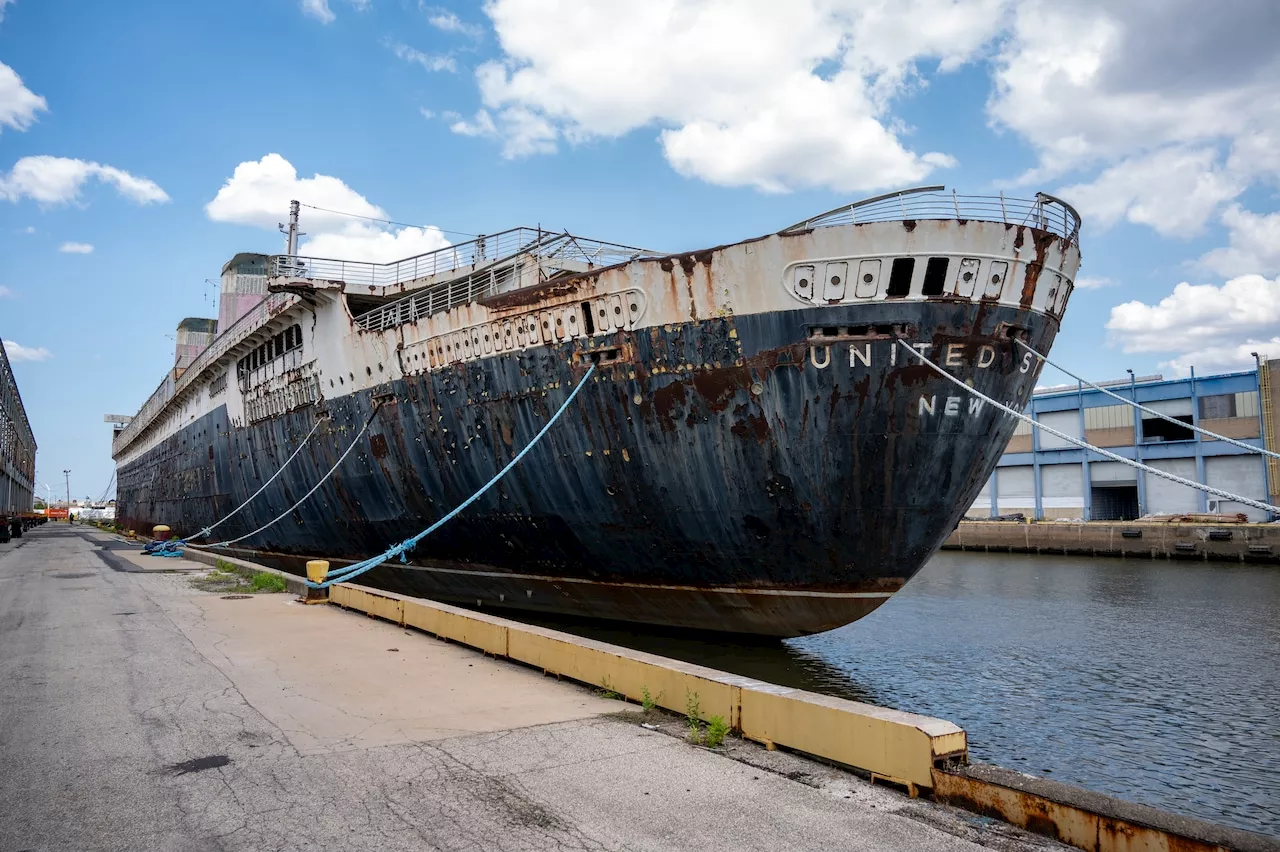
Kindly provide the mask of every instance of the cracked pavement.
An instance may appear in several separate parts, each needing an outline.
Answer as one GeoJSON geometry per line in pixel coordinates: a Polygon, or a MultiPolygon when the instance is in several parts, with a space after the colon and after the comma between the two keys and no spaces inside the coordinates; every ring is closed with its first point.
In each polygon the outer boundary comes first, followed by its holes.
{"type": "Polygon", "coordinates": [[[1015,829],[902,795],[808,760],[738,742],[723,754],[692,746],[662,730],[641,727],[639,714],[573,684],[390,624],[330,607],[306,607],[281,594],[234,601],[193,589],[183,571],[200,567],[178,559],[138,572],[138,561],[102,555],[115,539],[93,530],[50,524],[0,548],[0,795],[0,849],[7,850],[583,850],[864,849],[869,850],[1064,849],[1015,829]]]}

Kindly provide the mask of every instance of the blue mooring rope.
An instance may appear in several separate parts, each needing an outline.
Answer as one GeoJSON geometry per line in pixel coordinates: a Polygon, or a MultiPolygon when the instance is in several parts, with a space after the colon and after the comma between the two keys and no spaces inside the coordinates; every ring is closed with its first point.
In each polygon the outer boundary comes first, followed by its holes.
{"type": "Polygon", "coordinates": [[[335,583],[344,582],[362,574],[398,555],[402,562],[407,562],[403,554],[414,549],[418,543],[455,517],[501,480],[545,435],[574,400],[594,371],[596,365],[592,364],[565,401],[530,442],[506,465],[480,489],[450,512],[416,535],[393,546],[381,554],[346,567],[331,571],[323,582],[317,583],[307,580],[307,587],[318,589],[327,588],[335,583]]]}

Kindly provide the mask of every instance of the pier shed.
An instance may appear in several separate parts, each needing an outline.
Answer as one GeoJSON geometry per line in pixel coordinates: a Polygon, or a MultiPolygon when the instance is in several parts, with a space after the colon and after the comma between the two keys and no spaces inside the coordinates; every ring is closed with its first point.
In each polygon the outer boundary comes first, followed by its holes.
{"type": "MultiPolygon", "coordinates": [[[[1144,515],[1174,513],[1245,513],[1254,523],[1272,520],[1265,512],[1169,481],[1079,448],[1025,423],[1018,426],[994,472],[965,516],[973,520],[1017,513],[1036,519],[1131,520],[1144,515]]],[[[1047,426],[1128,459],[1237,495],[1275,504],[1280,496],[1280,473],[1275,460],[1153,416],[1081,384],[1040,388],[1033,396],[1025,412],[1047,426]]],[[[1167,379],[1160,375],[1130,377],[1097,384],[1175,420],[1275,452],[1277,447],[1273,377],[1280,361],[1258,359],[1254,370],[1204,376],[1167,379]]]]}

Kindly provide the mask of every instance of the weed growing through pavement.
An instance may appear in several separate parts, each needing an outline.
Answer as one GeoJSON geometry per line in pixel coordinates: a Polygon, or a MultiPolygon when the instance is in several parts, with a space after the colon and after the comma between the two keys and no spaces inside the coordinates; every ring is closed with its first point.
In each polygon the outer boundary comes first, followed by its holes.
{"type": "Polygon", "coordinates": [[[713,716],[709,719],[705,737],[705,745],[711,748],[717,748],[722,744],[729,730],[729,726],[721,715],[713,716]]]}
{"type": "Polygon", "coordinates": [[[687,691],[686,696],[686,720],[689,731],[688,737],[690,741],[696,744],[701,743],[703,738],[703,730],[701,722],[701,715],[699,695],[695,692],[687,691]]]}

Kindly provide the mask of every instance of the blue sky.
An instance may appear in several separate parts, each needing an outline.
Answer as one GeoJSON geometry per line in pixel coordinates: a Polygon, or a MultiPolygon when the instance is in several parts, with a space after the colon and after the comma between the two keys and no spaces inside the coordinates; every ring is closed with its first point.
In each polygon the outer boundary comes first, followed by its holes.
{"type": "MultiPolygon", "coordinates": [[[[533,223],[661,250],[686,250],[762,234],[857,197],[912,184],[941,183],[963,192],[1061,192],[1085,214],[1082,278],[1054,353],[1095,379],[1136,372],[1207,372],[1248,366],[1255,348],[1280,358],[1280,99],[1275,98],[1280,21],[1273,3],[1240,1],[1210,23],[1190,0],[1164,2],[1155,24],[1138,3],[1126,12],[1088,1],[1067,14],[1049,2],[993,0],[796,0],[791,5],[723,0],[658,0],[645,4],[519,0],[443,5],[407,0],[225,0],[219,3],[0,0],[0,327],[39,443],[38,480],[59,490],[68,467],[74,496],[99,496],[112,476],[104,413],[133,414],[172,363],[174,327],[185,316],[217,316],[210,280],[237,251],[278,251],[287,198],[468,233],[533,223]]],[[[383,228],[303,211],[312,250],[412,254],[441,240],[439,232],[383,228]]]]}

